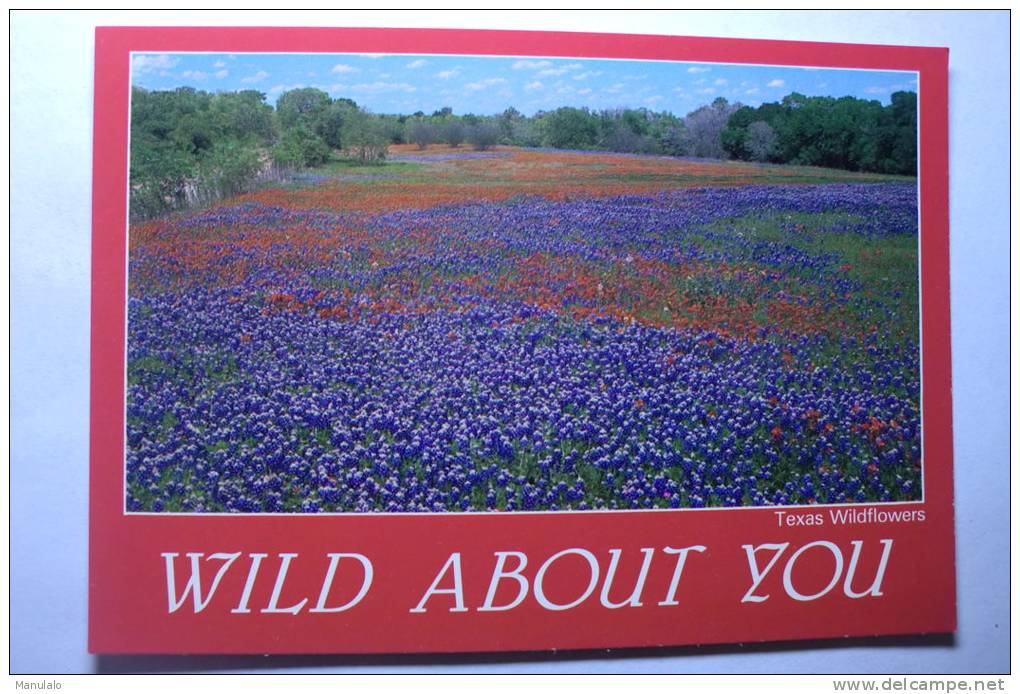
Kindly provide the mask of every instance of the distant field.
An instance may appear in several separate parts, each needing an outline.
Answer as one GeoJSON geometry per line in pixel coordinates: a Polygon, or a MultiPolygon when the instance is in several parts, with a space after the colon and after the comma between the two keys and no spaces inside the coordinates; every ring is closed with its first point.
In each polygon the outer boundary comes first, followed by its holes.
{"type": "Polygon", "coordinates": [[[841,171],[811,167],[796,167],[731,161],[695,160],[610,153],[528,150],[500,147],[482,153],[436,145],[423,152],[412,145],[391,147],[391,158],[383,165],[354,166],[337,161],[322,168],[318,185],[265,191],[240,198],[265,204],[299,208],[370,211],[425,207],[473,200],[499,202],[524,193],[556,200],[613,195],[645,195],[678,187],[739,186],[751,184],[914,181],[903,177],[841,171]]]}
{"type": "Polygon", "coordinates": [[[585,152],[395,146],[384,166],[358,166],[336,160],[287,186],[240,196],[199,212],[134,225],[130,232],[126,504],[134,512],[403,512],[643,509],[917,500],[921,495],[918,303],[917,207],[915,179],[810,168],[585,152]]]}

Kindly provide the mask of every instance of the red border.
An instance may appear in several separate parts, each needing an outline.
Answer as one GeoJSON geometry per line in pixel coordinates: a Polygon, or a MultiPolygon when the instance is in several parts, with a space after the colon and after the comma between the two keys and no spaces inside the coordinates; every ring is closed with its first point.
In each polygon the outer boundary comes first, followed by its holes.
{"type": "MultiPolygon", "coordinates": [[[[135,27],[96,29],[93,225],[89,649],[101,653],[284,653],[537,650],[734,642],[953,631],[955,620],[949,297],[947,49],[681,37],[468,30],[283,28],[177,28],[135,27]],[[693,512],[510,515],[218,517],[124,515],[122,494],[127,156],[130,51],[437,53],[619,58],[910,70],[920,72],[920,188],[925,502],[925,522],[779,529],[769,509],[693,512]],[[690,558],[676,606],[656,607],[673,565],[656,554],[643,607],[611,610],[598,605],[598,593],[575,610],[545,611],[530,597],[511,612],[450,612],[451,597],[436,596],[425,614],[410,613],[452,551],[461,552],[467,606],[478,607],[485,595],[497,550],[525,551],[531,559],[530,576],[542,561],[562,549],[580,546],[596,554],[605,569],[611,547],[624,549],[619,575],[633,582],[643,547],[706,545],[710,550],[690,558]],[[874,548],[882,538],[895,539],[881,598],[854,600],[832,594],[808,604],[778,599],[740,604],[749,582],[743,544],[829,540],[846,549],[855,538],[874,548]],[[225,594],[199,615],[184,609],[168,615],[162,552],[268,552],[249,615],[230,614],[247,572],[247,564],[227,574],[220,589],[225,594]],[[376,581],[356,609],[338,614],[259,614],[275,577],[277,552],[298,552],[281,605],[307,596],[314,604],[328,552],[362,552],[373,560],[376,581]]],[[[549,594],[577,593],[576,575],[563,570],[549,573],[549,594]]],[[[572,556],[560,565],[583,569],[584,563],[572,556]]],[[[816,563],[807,566],[809,579],[824,572],[816,563]]]]}

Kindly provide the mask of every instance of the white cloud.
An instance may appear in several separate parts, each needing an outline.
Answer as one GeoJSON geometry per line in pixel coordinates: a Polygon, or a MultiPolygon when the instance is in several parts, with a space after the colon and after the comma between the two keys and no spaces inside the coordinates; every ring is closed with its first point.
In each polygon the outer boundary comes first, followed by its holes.
{"type": "Polygon", "coordinates": [[[229,71],[226,69],[219,69],[214,74],[216,78],[223,79],[229,75],[229,71]]]}
{"type": "Polygon", "coordinates": [[[553,68],[543,69],[538,72],[538,75],[543,76],[559,76],[581,69],[583,66],[579,63],[570,63],[572,64],[563,65],[553,68]]]}
{"type": "Polygon", "coordinates": [[[360,71],[359,69],[347,64],[336,64],[331,70],[332,73],[337,74],[348,74],[355,73],[360,71]]]}
{"type": "Polygon", "coordinates": [[[892,92],[916,89],[916,80],[910,80],[904,83],[897,84],[886,86],[873,86],[865,89],[865,93],[878,95],[891,94],[892,92]]]}
{"type": "Polygon", "coordinates": [[[241,83],[256,83],[261,81],[270,75],[266,72],[261,70],[254,74],[241,78],[241,83]]]}
{"type": "Polygon", "coordinates": [[[150,55],[143,54],[133,56],[131,64],[132,73],[141,74],[158,71],[164,71],[169,70],[176,66],[180,59],[166,54],[150,55]]]}
{"type": "Polygon", "coordinates": [[[441,79],[447,80],[455,77],[460,74],[460,68],[453,68],[453,69],[441,71],[435,74],[441,79]]]}
{"type": "Polygon", "coordinates": [[[508,81],[503,78],[489,78],[466,84],[465,87],[470,90],[475,91],[482,90],[492,86],[504,84],[508,81]]]}
{"type": "Polygon", "coordinates": [[[712,83],[718,86],[723,86],[728,84],[727,80],[722,78],[718,78],[712,83]]]}
{"type": "Polygon", "coordinates": [[[587,88],[579,89],[577,93],[581,95],[586,95],[592,93],[592,89],[585,87],[587,88]]]}
{"type": "Polygon", "coordinates": [[[606,88],[605,91],[611,93],[618,93],[622,91],[625,85],[622,83],[616,83],[606,88]]]}
{"type": "Polygon", "coordinates": [[[547,68],[551,67],[552,63],[546,60],[537,61],[529,60],[519,60],[512,64],[512,69],[519,70],[524,69],[533,70],[547,68]]]}
{"type": "Polygon", "coordinates": [[[745,92],[746,95],[753,95],[758,93],[761,91],[756,87],[752,87],[754,88],[747,89],[745,92]]]}
{"type": "Polygon", "coordinates": [[[428,64],[428,61],[421,59],[417,59],[407,64],[405,67],[409,69],[418,69],[423,67],[428,64]]]}
{"type": "Polygon", "coordinates": [[[664,98],[660,95],[654,95],[644,99],[644,102],[650,105],[660,102],[664,98]]]}
{"type": "Polygon", "coordinates": [[[687,73],[695,74],[709,72],[711,68],[703,67],[692,66],[687,69],[687,73]]]}
{"type": "Polygon", "coordinates": [[[221,60],[217,60],[214,64],[213,67],[219,68],[223,68],[227,66],[225,62],[221,60]]]}
{"type": "Polygon", "coordinates": [[[280,94],[286,91],[290,91],[296,89],[300,89],[306,87],[302,82],[297,84],[287,85],[279,84],[281,85],[275,85],[268,90],[268,95],[275,95],[280,94]]]}
{"type": "Polygon", "coordinates": [[[772,88],[781,88],[786,86],[785,80],[780,79],[774,79],[765,86],[772,88]]]}
{"type": "Polygon", "coordinates": [[[708,87],[697,90],[697,93],[701,94],[710,95],[716,92],[715,88],[711,87],[708,87]]]}
{"type": "Polygon", "coordinates": [[[584,80],[590,77],[595,77],[604,74],[600,71],[587,71],[572,76],[572,79],[577,80],[584,80]]]}
{"type": "Polygon", "coordinates": [[[192,70],[186,70],[181,73],[182,77],[187,79],[204,80],[209,76],[207,72],[192,70]]]}
{"type": "Polygon", "coordinates": [[[536,80],[529,83],[524,86],[524,89],[530,91],[539,90],[543,88],[543,85],[541,81],[536,80]]]}
{"type": "Polygon", "coordinates": [[[399,83],[379,81],[368,83],[363,83],[347,86],[340,84],[331,85],[330,90],[334,92],[341,91],[348,91],[360,93],[404,92],[408,93],[416,91],[416,86],[406,83],[399,83]]]}

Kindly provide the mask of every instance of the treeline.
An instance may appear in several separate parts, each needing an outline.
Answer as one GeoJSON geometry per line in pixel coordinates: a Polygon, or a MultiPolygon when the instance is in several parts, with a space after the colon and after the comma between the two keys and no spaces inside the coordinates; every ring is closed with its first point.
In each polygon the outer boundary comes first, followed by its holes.
{"type": "Polygon", "coordinates": [[[183,87],[174,91],[152,91],[136,88],[132,91],[130,171],[131,184],[130,207],[132,219],[144,218],[220,196],[240,192],[266,171],[267,153],[278,137],[274,111],[258,91],[211,94],[183,87]]]}
{"type": "Polygon", "coordinates": [[[274,108],[258,90],[211,93],[184,87],[171,91],[150,91],[135,87],[132,93],[131,132],[131,219],[142,219],[247,191],[267,181],[279,181],[304,168],[318,167],[336,155],[364,164],[384,161],[389,144],[413,143],[423,150],[436,143],[484,150],[498,144],[533,147],[749,160],[810,165],[885,173],[914,174],[916,170],[916,95],[910,91],[893,94],[890,106],[855,98],[807,97],[793,93],[779,102],[751,108],[719,98],[683,117],[642,108],[593,111],[586,108],[564,107],[527,117],[512,107],[495,116],[457,115],[449,108],[406,115],[371,114],[346,97],[334,99],[316,88],[297,89],[281,93],[274,108]]]}
{"type": "Polygon", "coordinates": [[[135,221],[246,191],[268,181],[280,181],[301,169],[325,164],[334,149],[363,161],[381,160],[392,137],[383,118],[366,113],[349,99],[333,99],[317,89],[299,89],[282,94],[274,110],[263,93],[252,90],[211,93],[184,87],[171,91],[150,91],[135,87],[132,92],[130,172],[131,180],[131,216],[135,221]]]}
{"type": "MultiPolygon", "coordinates": [[[[856,171],[912,175],[916,173],[917,143],[917,100],[914,92],[894,92],[889,105],[853,97],[809,97],[794,93],[775,103],[768,103],[756,108],[734,104],[721,97],[681,118],[667,112],[656,112],[645,109],[622,109],[595,111],[584,108],[563,107],[527,118],[511,107],[498,116],[483,119],[497,135],[497,142],[528,147],[541,147],[742,160],[827,167],[856,171]]],[[[474,116],[455,117],[446,109],[428,116],[420,112],[411,116],[405,138],[423,149],[437,141],[456,146],[463,140],[464,123],[474,127],[480,120],[474,116]]]]}
{"type": "Polygon", "coordinates": [[[808,97],[794,92],[778,103],[768,103],[755,108],[744,106],[733,113],[721,135],[721,144],[728,156],[737,159],[808,165],[859,171],[912,175],[916,174],[917,144],[917,100],[915,92],[897,92],[891,95],[891,104],[883,107],[879,102],[852,98],[808,97]]]}

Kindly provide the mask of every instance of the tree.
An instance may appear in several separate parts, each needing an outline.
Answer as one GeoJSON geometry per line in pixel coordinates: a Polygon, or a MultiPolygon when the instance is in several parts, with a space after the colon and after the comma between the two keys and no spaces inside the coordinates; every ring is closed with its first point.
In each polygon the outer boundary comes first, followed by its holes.
{"type": "Polygon", "coordinates": [[[317,110],[317,115],[313,124],[313,130],[328,146],[334,149],[342,149],[344,145],[344,132],[345,124],[352,113],[358,109],[355,103],[348,99],[337,99],[325,107],[317,110]]]}
{"type": "Polygon", "coordinates": [[[619,120],[627,129],[636,134],[642,136],[647,135],[650,129],[650,114],[647,109],[624,109],[619,115],[619,120]]]}
{"type": "Polygon", "coordinates": [[[757,161],[768,161],[775,151],[778,141],[778,137],[774,129],[766,121],[757,120],[748,125],[745,143],[745,147],[751,159],[757,161]]]}
{"type": "Polygon", "coordinates": [[[714,158],[723,158],[727,155],[722,143],[722,134],[731,116],[740,108],[739,104],[730,104],[725,98],[719,97],[713,101],[710,105],[704,106],[688,114],[684,119],[684,131],[682,143],[682,148],[686,154],[697,157],[714,158]]]}
{"type": "Polygon", "coordinates": [[[210,105],[211,119],[222,131],[222,135],[240,141],[251,141],[264,146],[269,144],[278,136],[272,107],[265,102],[265,94],[255,90],[243,90],[238,92],[224,92],[212,95],[210,105]]]}
{"type": "Polygon", "coordinates": [[[456,148],[463,143],[466,137],[466,132],[464,124],[458,120],[451,120],[444,125],[443,130],[443,134],[446,141],[451,147],[456,148]]]}
{"type": "Polygon", "coordinates": [[[671,125],[664,129],[659,137],[658,146],[662,153],[671,156],[685,156],[687,153],[687,144],[689,140],[683,121],[671,125]]]}
{"type": "Polygon", "coordinates": [[[474,149],[478,151],[484,151],[489,149],[499,141],[499,130],[497,126],[491,123],[481,122],[467,128],[467,139],[474,149]]]}
{"type": "Polygon", "coordinates": [[[897,92],[886,107],[879,102],[851,97],[809,97],[793,92],[778,103],[767,103],[755,108],[744,107],[732,114],[721,136],[722,146],[731,157],[747,160],[762,160],[854,170],[912,174],[916,173],[916,95],[912,92],[897,92]],[[775,138],[764,128],[767,124],[775,138]]]}
{"type": "Polygon", "coordinates": [[[302,88],[282,92],[276,103],[276,110],[281,125],[285,128],[291,128],[301,125],[313,131],[317,123],[332,102],[328,94],[318,89],[312,88],[302,88]]]}
{"type": "Polygon", "coordinates": [[[525,117],[516,109],[512,107],[508,107],[497,119],[497,124],[500,129],[501,139],[508,142],[512,141],[515,137],[515,133],[519,125],[525,121],[525,117]]]}
{"type": "Polygon", "coordinates": [[[250,183],[259,173],[262,168],[262,163],[258,150],[246,146],[238,140],[227,140],[217,142],[198,170],[198,187],[203,193],[203,197],[212,199],[242,193],[250,183]]]}
{"type": "Polygon", "coordinates": [[[889,115],[890,124],[886,127],[892,132],[886,138],[887,144],[883,152],[884,170],[893,173],[915,175],[917,170],[917,93],[900,91],[892,94],[889,115]]]}
{"type": "Polygon", "coordinates": [[[542,120],[543,130],[543,142],[546,146],[561,149],[588,149],[595,146],[598,136],[598,130],[597,119],[586,109],[579,109],[571,107],[562,107],[545,115],[542,120]]]}
{"type": "Polygon", "coordinates": [[[272,155],[275,164],[283,168],[289,168],[312,167],[321,165],[328,161],[330,154],[329,145],[320,137],[305,126],[301,125],[286,130],[281,140],[273,150],[272,155]]]}
{"type": "Polygon", "coordinates": [[[757,109],[747,106],[743,106],[735,111],[728,120],[726,126],[720,134],[720,143],[729,157],[748,161],[751,157],[746,147],[747,141],[747,132],[749,125],[757,119],[761,120],[757,109]]]}
{"type": "Polygon", "coordinates": [[[622,121],[614,125],[612,131],[602,139],[602,147],[610,151],[632,153],[648,153],[655,150],[655,144],[649,137],[635,132],[622,121]]]}
{"type": "Polygon", "coordinates": [[[386,115],[374,115],[373,118],[376,122],[379,130],[387,144],[403,144],[407,142],[406,137],[406,117],[402,121],[400,116],[386,115]]]}
{"type": "Polygon", "coordinates": [[[409,122],[407,126],[407,140],[416,144],[420,150],[425,150],[431,144],[437,140],[438,130],[436,125],[423,119],[416,119],[409,122]]]}
{"type": "Polygon", "coordinates": [[[130,163],[130,215],[133,220],[146,219],[174,209],[186,201],[187,184],[195,169],[194,159],[165,141],[161,142],[153,138],[133,137],[131,142],[130,163]]]}
{"type": "Polygon", "coordinates": [[[513,144],[524,147],[539,147],[542,143],[542,129],[541,124],[537,118],[521,118],[510,123],[510,137],[505,139],[513,144]]]}
{"type": "Polygon", "coordinates": [[[352,113],[348,121],[345,153],[363,163],[378,163],[385,159],[388,143],[384,124],[378,119],[359,109],[352,113]]]}

